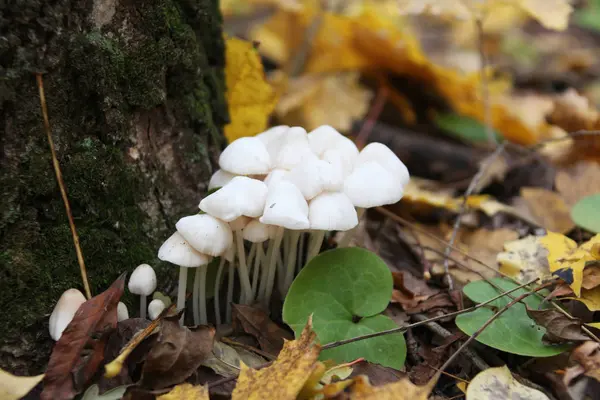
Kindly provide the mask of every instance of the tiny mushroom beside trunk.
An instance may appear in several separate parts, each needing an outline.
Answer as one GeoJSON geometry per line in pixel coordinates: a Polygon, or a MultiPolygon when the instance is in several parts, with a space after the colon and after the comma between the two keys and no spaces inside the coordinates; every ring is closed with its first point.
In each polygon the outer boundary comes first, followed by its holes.
{"type": "Polygon", "coordinates": [[[153,299],[148,306],[148,314],[151,320],[156,320],[158,317],[166,307],[163,301],[159,299],[153,299]]]}
{"type": "Polygon", "coordinates": [[[129,314],[127,306],[122,302],[119,302],[117,308],[117,318],[118,322],[120,322],[129,319],[129,314]]]}
{"type": "Polygon", "coordinates": [[[55,341],[59,340],[63,332],[71,322],[75,314],[81,305],[86,302],[84,295],[78,289],[69,289],[63,293],[59,299],[53,310],[49,320],[49,331],[50,335],[55,341]]]}
{"type": "Polygon", "coordinates": [[[156,288],[157,284],[157,278],[154,270],[149,264],[140,264],[133,272],[129,280],[128,287],[129,291],[133,294],[140,295],[140,318],[146,318],[146,297],[152,294],[156,288]]]}

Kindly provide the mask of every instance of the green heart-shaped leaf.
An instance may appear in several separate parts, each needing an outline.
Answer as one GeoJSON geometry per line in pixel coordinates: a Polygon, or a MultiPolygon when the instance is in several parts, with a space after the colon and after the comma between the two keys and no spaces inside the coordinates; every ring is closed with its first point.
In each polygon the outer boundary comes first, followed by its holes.
{"type": "MultiPolygon", "coordinates": [[[[486,142],[488,139],[485,125],[474,119],[456,114],[452,113],[445,113],[436,115],[434,122],[440,128],[449,134],[453,136],[468,142],[486,142]]],[[[498,132],[494,131],[493,133],[497,141],[500,141],[502,137],[498,132]]]]}
{"type": "MultiPolygon", "coordinates": [[[[283,318],[299,336],[310,314],[313,314],[313,328],[322,344],[355,337],[398,327],[390,318],[379,314],[387,307],[391,296],[393,285],[392,275],[384,261],[375,254],[364,249],[354,247],[337,249],[324,252],[312,259],[302,270],[291,286],[284,303],[283,318]]],[[[403,335],[398,333],[355,342],[321,352],[321,359],[332,359],[339,363],[351,361],[361,357],[372,362],[398,369],[403,366],[406,354],[406,347],[403,335]]]]}
{"type": "MultiPolygon", "coordinates": [[[[512,306],[489,325],[476,339],[480,342],[491,347],[510,353],[535,357],[549,357],[566,351],[569,347],[564,345],[551,346],[543,344],[542,339],[547,329],[538,325],[527,315],[525,305],[521,302],[512,306]]],[[[504,296],[477,310],[456,317],[456,324],[465,334],[472,335],[479,329],[498,311],[512,301],[512,297],[504,296]]],[[[472,300],[477,303],[481,303],[497,296],[501,293],[486,281],[476,281],[470,283],[463,288],[463,292],[472,300]]],[[[495,278],[491,281],[504,291],[512,290],[519,285],[505,279],[495,278]]],[[[541,299],[533,294],[522,301],[533,309],[538,309],[541,303],[541,299]]],[[[528,291],[524,289],[520,289],[510,294],[515,298],[528,291]]]]}
{"type": "Polygon", "coordinates": [[[600,194],[597,194],[585,197],[578,201],[571,209],[571,217],[577,225],[589,231],[596,233],[600,233],[600,194]]]}

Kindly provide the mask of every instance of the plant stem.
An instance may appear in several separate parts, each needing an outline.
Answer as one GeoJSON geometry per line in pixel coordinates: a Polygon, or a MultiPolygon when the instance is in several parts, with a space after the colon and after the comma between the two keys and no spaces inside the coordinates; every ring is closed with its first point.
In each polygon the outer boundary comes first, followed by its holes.
{"type": "Polygon", "coordinates": [[[221,325],[221,320],[220,303],[219,305],[220,299],[220,291],[221,279],[226,259],[222,254],[220,261],[217,271],[214,289],[214,307],[216,322],[217,326],[221,325]]]}
{"type": "Polygon", "coordinates": [[[203,265],[197,269],[196,274],[200,276],[200,282],[199,287],[200,285],[199,300],[200,304],[199,319],[200,324],[205,325],[208,323],[206,301],[206,289],[207,265],[203,265]]]}
{"type": "Polygon", "coordinates": [[[242,304],[248,304],[252,303],[252,289],[247,266],[245,252],[243,236],[241,230],[235,231],[237,248],[239,263],[239,276],[240,284],[242,291],[242,304]]]}
{"type": "Polygon", "coordinates": [[[287,264],[285,268],[285,276],[282,294],[282,297],[286,295],[292,282],[293,281],[296,263],[296,259],[298,250],[298,242],[301,234],[300,231],[290,231],[289,235],[290,239],[290,243],[289,248],[290,253],[288,256],[287,264]]]}
{"type": "Polygon", "coordinates": [[[140,318],[145,319],[146,317],[146,311],[147,307],[146,304],[147,302],[146,297],[145,295],[141,295],[140,298],[140,318]]]}
{"type": "Polygon", "coordinates": [[[260,294],[258,290],[259,283],[258,281],[259,275],[261,271],[261,267],[263,260],[264,256],[263,245],[262,243],[257,243],[255,249],[256,247],[256,255],[254,259],[254,265],[252,285],[253,291],[253,299],[257,299],[260,294]]]}
{"type": "Polygon", "coordinates": [[[280,255],[280,247],[282,240],[284,232],[284,227],[277,227],[277,231],[270,247],[270,252],[267,257],[268,261],[268,273],[266,286],[266,290],[264,299],[264,304],[267,308],[269,305],[273,289],[276,270],[277,269],[276,264],[278,259],[280,255]]]}
{"type": "Polygon", "coordinates": [[[234,275],[235,271],[234,268],[234,264],[231,262],[228,269],[228,283],[227,296],[226,319],[226,323],[231,323],[232,309],[233,296],[234,282],[234,275]]]}
{"type": "MultiPolygon", "coordinates": [[[[187,278],[188,268],[180,267],[179,276],[178,286],[177,307],[178,310],[182,310],[185,308],[186,296],[186,292],[187,278]]],[[[180,325],[183,325],[184,317],[185,313],[182,313],[180,320],[180,325]]]]}
{"type": "Polygon", "coordinates": [[[194,324],[197,325],[200,323],[199,302],[200,277],[200,268],[195,268],[195,273],[193,289],[193,294],[192,298],[193,310],[194,324]]]}
{"type": "Polygon", "coordinates": [[[66,190],[66,185],[65,185],[53,142],[50,126],[45,95],[42,75],[37,73],[36,78],[38,87],[44,125],[50,149],[53,166],[56,178],[61,194],[68,220],[79,266],[85,293],[88,300],[92,298],[92,296],[88,280],[86,268],[78,236],[66,190]]]}

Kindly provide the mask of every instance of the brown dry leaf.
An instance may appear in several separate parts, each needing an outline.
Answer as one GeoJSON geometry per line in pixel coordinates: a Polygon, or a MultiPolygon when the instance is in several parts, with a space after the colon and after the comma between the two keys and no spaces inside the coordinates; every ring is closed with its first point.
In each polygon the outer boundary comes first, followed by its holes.
{"type": "Polygon", "coordinates": [[[549,121],[568,132],[574,132],[580,130],[592,130],[596,128],[600,114],[590,103],[589,99],[581,95],[573,88],[570,88],[555,98],[555,104],[554,109],[549,116],[549,121]]]}
{"type": "Polygon", "coordinates": [[[594,264],[592,265],[587,265],[583,273],[583,277],[582,288],[589,290],[596,288],[600,283],[600,266],[594,264]]]}
{"type": "Polygon", "coordinates": [[[527,206],[530,212],[534,217],[540,226],[548,230],[565,234],[572,230],[575,225],[571,218],[569,208],[560,194],[546,189],[533,187],[525,187],[521,189],[520,194],[527,206]]]}
{"type": "Polygon", "coordinates": [[[570,168],[558,171],[555,180],[555,184],[558,191],[563,197],[567,205],[570,207],[574,206],[579,200],[590,195],[600,193],[600,164],[589,161],[583,161],[570,168]]]}
{"type": "Polygon", "coordinates": [[[44,380],[44,389],[41,395],[41,400],[70,399],[83,390],[89,381],[96,373],[104,359],[104,348],[109,335],[117,327],[117,306],[124,289],[125,275],[124,273],[105,291],[82,304],[59,340],[54,347],[49,362],[44,380]]]}
{"type": "Polygon", "coordinates": [[[0,399],[5,400],[17,400],[26,396],[44,378],[44,374],[33,376],[15,376],[1,369],[0,370],[0,399]]]}
{"type": "Polygon", "coordinates": [[[382,386],[371,386],[366,376],[359,376],[354,379],[354,383],[350,388],[350,399],[355,400],[427,400],[431,392],[437,381],[439,374],[433,378],[424,386],[417,386],[410,382],[409,378],[404,378],[396,382],[387,384],[382,386]]]}
{"type": "Polygon", "coordinates": [[[411,314],[423,313],[435,309],[442,309],[446,312],[450,312],[455,310],[456,306],[448,293],[439,293],[424,301],[419,303],[411,308],[405,308],[406,313],[410,315],[411,314]]]}
{"type": "Polygon", "coordinates": [[[275,355],[279,354],[284,344],[284,340],[289,340],[293,339],[293,335],[270,320],[266,312],[261,309],[249,306],[233,304],[233,323],[234,329],[243,331],[255,337],[258,341],[262,350],[270,354],[275,355]]]}
{"type": "Polygon", "coordinates": [[[204,360],[212,354],[213,342],[215,332],[214,328],[207,326],[200,326],[189,328],[179,325],[179,315],[163,318],[160,323],[158,336],[145,361],[139,386],[149,389],[160,389],[175,385],[184,381],[196,371],[204,360]]]}
{"type": "Polygon", "coordinates": [[[227,87],[227,100],[231,122],[224,129],[225,135],[230,142],[240,137],[256,135],[267,128],[268,119],[276,104],[276,94],[273,88],[266,82],[260,57],[252,43],[236,38],[228,38],[226,42],[226,61],[225,76],[227,87]]]}
{"type": "Polygon", "coordinates": [[[568,387],[574,379],[583,374],[592,378],[600,382],[600,344],[592,341],[588,341],[575,348],[571,354],[571,359],[579,364],[567,369],[564,376],[564,382],[568,387]]]}
{"type": "Polygon", "coordinates": [[[392,272],[394,287],[412,298],[418,299],[419,301],[424,300],[440,292],[440,290],[429,286],[423,279],[417,279],[414,275],[407,271],[401,271],[397,272],[392,272]]]}
{"type": "Polygon", "coordinates": [[[199,385],[195,386],[188,383],[184,383],[174,387],[172,390],[165,394],[158,396],[156,400],[209,400],[209,392],[207,387],[199,385]]]}
{"type": "Polygon", "coordinates": [[[260,370],[254,370],[242,364],[236,387],[232,394],[232,400],[261,400],[268,398],[283,400],[295,400],[306,382],[316,367],[321,346],[316,343],[316,335],[312,329],[312,318],[310,318],[299,339],[292,341],[286,341],[277,359],[269,366],[260,370]]]}
{"type": "Polygon", "coordinates": [[[582,332],[582,322],[576,318],[569,318],[564,314],[554,309],[538,310],[527,308],[527,315],[534,320],[537,324],[545,327],[547,331],[543,337],[543,340],[549,343],[562,343],[566,341],[584,341],[589,340],[589,336],[582,332]]]}

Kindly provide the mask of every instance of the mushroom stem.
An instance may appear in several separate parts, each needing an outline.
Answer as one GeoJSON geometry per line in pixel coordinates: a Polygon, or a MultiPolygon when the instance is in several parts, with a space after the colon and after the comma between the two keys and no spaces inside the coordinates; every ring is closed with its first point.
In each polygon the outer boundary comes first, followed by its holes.
{"type": "Polygon", "coordinates": [[[256,249],[256,255],[254,261],[254,266],[252,283],[253,293],[253,298],[257,298],[260,294],[258,290],[258,279],[261,268],[261,265],[263,261],[264,255],[263,244],[259,243],[254,245],[256,249]]]}
{"type": "MultiPolygon", "coordinates": [[[[179,276],[178,286],[177,307],[178,310],[181,310],[185,308],[186,296],[187,274],[188,268],[184,267],[180,267],[179,276]]],[[[182,313],[180,320],[180,325],[183,325],[184,317],[184,313],[182,313]]]]}
{"type": "Polygon", "coordinates": [[[242,230],[237,230],[235,233],[239,263],[239,277],[240,283],[242,290],[242,299],[241,303],[246,304],[250,304],[252,301],[252,289],[247,266],[243,239],[242,230]]]}
{"type": "Polygon", "coordinates": [[[199,320],[200,324],[205,325],[208,323],[207,315],[206,298],[206,284],[207,270],[207,266],[200,266],[196,272],[197,276],[200,276],[199,280],[200,282],[199,287],[200,285],[199,300],[200,304],[199,305],[200,308],[199,313],[199,320]]]}
{"type": "Polygon", "coordinates": [[[304,231],[302,231],[299,241],[297,258],[296,273],[299,273],[302,267],[303,263],[304,254],[305,246],[305,238],[306,236],[304,231]]]}
{"type": "Polygon", "coordinates": [[[276,264],[278,259],[280,255],[280,251],[279,251],[283,236],[284,232],[284,227],[277,227],[277,230],[275,236],[270,244],[269,249],[269,253],[267,256],[267,262],[268,274],[267,278],[265,295],[263,301],[265,306],[269,307],[270,299],[272,294],[276,269],[276,264]]]}
{"type": "Polygon", "coordinates": [[[144,295],[140,295],[140,318],[145,319],[146,317],[147,304],[146,297],[148,297],[144,295]]]}
{"type": "Polygon", "coordinates": [[[221,321],[220,304],[219,305],[220,298],[219,293],[220,289],[221,279],[225,263],[225,257],[221,256],[220,262],[217,270],[215,282],[214,293],[214,306],[216,321],[217,326],[221,325],[221,321]]]}
{"type": "Polygon", "coordinates": [[[287,292],[293,280],[294,276],[296,260],[298,248],[298,243],[301,233],[300,231],[290,231],[289,236],[290,237],[289,252],[290,252],[287,258],[287,263],[285,271],[285,276],[282,294],[284,297],[287,292]]]}
{"type": "Polygon", "coordinates": [[[194,324],[197,325],[200,323],[199,302],[200,280],[200,268],[196,268],[195,273],[193,289],[193,295],[192,299],[193,309],[194,324]]]}
{"type": "Polygon", "coordinates": [[[277,265],[277,281],[278,287],[280,292],[283,292],[286,273],[285,268],[285,264],[286,266],[289,257],[290,247],[290,236],[291,232],[287,231],[284,231],[283,239],[282,240],[283,254],[280,254],[281,259],[282,257],[281,264],[279,258],[277,265]]]}
{"type": "MultiPolygon", "coordinates": [[[[358,224],[357,226],[343,233],[342,237],[341,238],[338,243],[337,247],[340,248],[347,247],[355,233],[359,225],[358,224]]],[[[357,217],[359,221],[360,225],[360,220],[362,217],[366,209],[361,207],[357,207],[356,209],[357,213],[357,217]]]]}
{"type": "Polygon", "coordinates": [[[249,273],[252,273],[253,269],[253,262],[255,258],[257,251],[258,244],[256,243],[252,243],[249,253],[247,261],[247,264],[249,269],[249,273]]]}
{"type": "Polygon", "coordinates": [[[311,232],[308,252],[307,253],[307,263],[318,254],[323,242],[325,234],[325,230],[319,230],[311,232]]]}
{"type": "Polygon", "coordinates": [[[231,323],[232,309],[233,296],[234,282],[234,266],[233,262],[230,262],[228,270],[228,284],[227,295],[226,318],[226,323],[231,323]]]}

